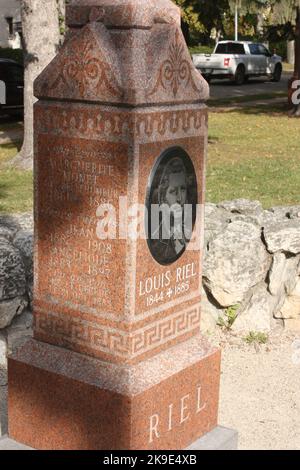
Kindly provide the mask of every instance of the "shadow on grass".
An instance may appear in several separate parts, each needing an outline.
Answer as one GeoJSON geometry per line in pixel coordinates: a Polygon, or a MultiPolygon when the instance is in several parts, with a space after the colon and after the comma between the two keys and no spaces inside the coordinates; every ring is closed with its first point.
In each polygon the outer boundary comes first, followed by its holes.
{"type": "Polygon", "coordinates": [[[14,144],[8,143],[0,147],[0,215],[3,214],[25,212],[32,209],[32,192],[33,184],[31,171],[24,171],[16,169],[11,165],[11,160],[17,153],[21,146],[14,144]],[[13,154],[9,155],[12,150],[13,154]],[[1,150],[3,151],[1,156],[1,150]]]}
{"type": "Polygon", "coordinates": [[[18,153],[20,151],[22,146],[22,142],[20,141],[18,142],[11,142],[5,143],[0,145],[0,151],[3,150],[10,150],[16,148],[17,148],[18,153]]]}
{"type": "Polygon", "coordinates": [[[220,138],[215,136],[209,135],[208,138],[208,144],[215,144],[219,142],[220,140],[220,138]]]}
{"type": "Polygon", "coordinates": [[[238,106],[233,104],[227,109],[225,107],[218,111],[214,111],[212,112],[229,113],[238,113],[244,115],[265,115],[279,117],[291,117],[291,108],[287,102],[283,102],[285,103],[263,104],[255,105],[251,106],[251,105],[238,106]]]}
{"type": "Polygon", "coordinates": [[[8,129],[18,127],[22,127],[24,122],[22,115],[0,115],[0,130],[8,129]]]}
{"type": "Polygon", "coordinates": [[[10,196],[9,193],[9,183],[6,183],[2,181],[1,183],[0,181],[0,219],[3,214],[6,213],[5,203],[10,196]]]}

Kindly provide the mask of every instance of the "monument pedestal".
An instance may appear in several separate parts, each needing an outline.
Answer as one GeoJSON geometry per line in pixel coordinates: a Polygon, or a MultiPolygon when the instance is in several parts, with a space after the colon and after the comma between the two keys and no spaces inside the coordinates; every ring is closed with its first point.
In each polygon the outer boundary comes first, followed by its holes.
{"type": "MultiPolygon", "coordinates": [[[[238,435],[237,431],[227,428],[220,426],[218,426],[188,447],[184,450],[190,451],[223,450],[237,450],[238,446],[238,435]]],[[[5,436],[0,439],[0,450],[35,450],[27,446],[5,436]]]]}
{"type": "Polygon", "coordinates": [[[212,348],[200,337],[195,337],[186,342],[175,346],[169,350],[134,366],[112,365],[62,348],[31,340],[9,359],[9,381],[10,385],[9,402],[9,434],[11,438],[37,449],[122,450],[155,449],[184,449],[217,426],[218,402],[220,367],[220,352],[212,348]]]}

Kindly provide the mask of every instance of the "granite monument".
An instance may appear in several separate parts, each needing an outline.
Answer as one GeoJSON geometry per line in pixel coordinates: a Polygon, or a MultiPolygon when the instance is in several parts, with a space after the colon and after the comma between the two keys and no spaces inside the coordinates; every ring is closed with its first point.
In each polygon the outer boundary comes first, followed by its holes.
{"type": "Polygon", "coordinates": [[[199,333],[201,313],[201,277],[207,131],[207,111],[208,85],[193,65],[180,26],[180,10],[169,0],[72,0],[67,8],[68,35],[60,52],[36,80],[34,90],[38,101],[35,106],[35,236],[34,337],[9,358],[9,436],[36,449],[184,449],[217,426],[220,367],[220,352],[209,345],[199,333]],[[170,211],[159,211],[155,226],[150,208],[162,205],[170,211]]]}

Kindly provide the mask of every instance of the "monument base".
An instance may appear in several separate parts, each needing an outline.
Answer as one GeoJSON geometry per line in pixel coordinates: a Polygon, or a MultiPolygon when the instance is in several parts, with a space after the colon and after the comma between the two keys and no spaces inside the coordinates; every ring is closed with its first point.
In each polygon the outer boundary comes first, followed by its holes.
{"type": "Polygon", "coordinates": [[[216,428],[217,424],[220,366],[220,351],[211,347],[204,338],[197,336],[135,366],[110,364],[74,352],[34,340],[29,341],[8,359],[8,369],[9,401],[8,399],[9,431],[10,438],[14,440],[36,449],[63,450],[90,450],[185,449],[201,437],[216,428]]]}
{"type": "Polygon", "coordinates": [[[188,447],[186,450],[192,451],[213,450],[238,450],[238,432],[235,430],[221,426],[218,426],[188,447]]]}
{"type": "MultiPolygon", "coordinates": [[[[220,450],[237,450],[238,442],[238,435],[237,431],[227,428],[219,426],[199,439],[185,450],[191,451],[220,450]]],[[[2,437],[4,438],[0,438],[0,450],[35,450],[31,448],[13,440],[7,437],[2,437]]]]}

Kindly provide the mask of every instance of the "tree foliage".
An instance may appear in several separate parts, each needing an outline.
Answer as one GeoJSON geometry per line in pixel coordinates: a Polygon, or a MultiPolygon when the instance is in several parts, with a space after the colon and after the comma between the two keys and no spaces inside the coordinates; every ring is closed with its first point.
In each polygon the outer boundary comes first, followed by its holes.
{"type": "Polygon", "coordinates": [[[183,14],[183,22],[185,27],[188,27],[190,35],[187,39],[192,39],[192,42],[200,42],[205,43],[209,40],[212,29],[226,37],[232,37],[234,33],[234,14],[236,2],[238,3],[240,20],[239,23],[242,36],[250,36],[256,33],[257,25],[257,13],[267,6],[265,0],[216,0],[212,1],[204,0],[172,0],[181,7],[183,14]]]}
{"type": "Polygon", "coordinates": [[[234,13],[236,5],[238,5],[239,9],[239,13],[242,15],[251,14],[256,14],[262,9],[266,8],[268,2],[264,0],[229,0],[229,6],[232,13],[234,13]]]}
{"type": "Polygon", "coordinates": [[[272,10],[272,22],[275,24],[284,24],[291,23],[292,25],[296,25],[297,15],[300,8],[300,0],[271,0],[272,10]]]}
{"type": "MultiPolygon", "coordinates": [[[[254,32],[261,33],[259,26],[259,18],[264,18],[266,37],[270,40],[276,41],[282,40],[295,39],[295,68],[293,77],[289,85],[289,92],[291,97],[292,84],[295,79],[300,79],[300,0],[216,0],[212,1],[204,0],[174,0],[183,10],[183,19],[188,31],[191,29],[198,34],[198,41],[203,35],[207,40],[210,36],[213,27],[218,32],[225,33],[227,38],[233,35],[234,22],[233,17],[236,7],[238,5],[240,20],[240,32],[244,35],[254,36],[254,32]]],[[[300,106],[298,106],[295,114],[300,115],[300,106]]],[[[189,34],[185,36],[189,40],[189,34]]]]}
{"type": "Polygon", "coordinates": [[[199,15],[199,11],[197,11],[197,2],[192,0],[174,0],[175,3],[181,8],[182,12],[182,18],[184,22],[184,23],[188,24],[190,29],[193,31],[202,33],[205,29],[204,25],[201,22],[199,15]]]}
{"type": "Polygon", "coordinates": [[[216,30],[223,30],[223,22],[225,13],[229,11],[229,7],[228,0],[217,0],[213,1],[201,0],[173,0],[177,5],[181,7],[184,26],[189,29],[189,38],[191,39],[191,43],[199,42],[199,40],[204,41],[209,38],[212,28],[216,28],[216,30]]]}

